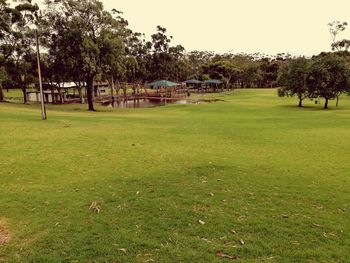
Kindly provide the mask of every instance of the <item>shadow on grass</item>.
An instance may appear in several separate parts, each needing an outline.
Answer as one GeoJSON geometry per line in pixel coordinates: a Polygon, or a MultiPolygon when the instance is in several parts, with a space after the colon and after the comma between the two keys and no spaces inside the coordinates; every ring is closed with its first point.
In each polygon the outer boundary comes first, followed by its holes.
{"type": "Polygon", "coordinates": [[[339,107],[329,107],[328,109],[324,109],[324,107],[322,106],[314,106],[306,105],[302,107],[300,107],[297,105],[292,105],[288,104],[290,105],[279,105],[276,107],[287,109],[307,110],[310,111],[337,111],[346,110],[345,108],[339,107]]]}

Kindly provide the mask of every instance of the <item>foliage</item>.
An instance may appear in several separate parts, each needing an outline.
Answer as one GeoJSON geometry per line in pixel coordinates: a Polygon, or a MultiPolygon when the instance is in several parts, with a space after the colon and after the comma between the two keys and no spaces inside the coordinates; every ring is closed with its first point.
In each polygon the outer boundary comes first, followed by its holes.
{"type": "Polygon", "coordinates": [[[332,49],[335,50],[339,51],[342,47],[347,48],[347,44],[348,44],[346,40],[338,41],[337,42],[337,37],[340,33],[344,31],[348,25],[348,23],[344,21],[334,21],[329,23],[328,22],[329,31],[331,35],[332,41],[332,49]]]}
{"type": "Polygon", "coordinates": [[[308,75],[307,80],[308,91],[312,96],[317,97],[321,97],[325,99],[325,104],[324,108],[327,109],[328,107],[328,101],[337,97],[343,92],[350,90],[350,75],[349,68],[344,59],[334,54],[327,53],[329,54],[322,54],[319,56],[314,58],[310,66],[310,71],[308,75]]]}
{"type": "Polygon", "coordinates": [[[53,1],[47,0],[46,4],[48,8],[47,19],[48,29],[50,33],[49,45],[54,48],[52,54],[56,57],[56,61],[63,64],[62,68],[70,68],[74,70],[68,72],[75,74],[70,78],[81,78],[86,82],[89,110],[94,110],[92,90],[94,80],[98,74],[105,72],[110,75],[114,75],[118,68],[121,62],[124,49],[123,38],[129,34],[129,30],[126,29],[127,22],[120,17],[118,13],[116,18],[109,12],[104,10],[102,2],[95,0],[82,1],[74,0],[53,1]]]}
{"type": "Polygon", "coordinates": [[[20,0],[14,8],[9,7],[6,1],[0,1],[0,66],[4,66],[6,70],[6,74],[9,80],[7,82],[21,88],[23,92],[24,102],[25,104],[27,102],[26,91],[27,87],[35,78],[36,72],[34,68],[35,63],[33,46],[34,40],[33,25],[34,27],[37,20],[39,8],[37,4],[33,4],[31,0],[20,0]]]}
{"type": "Polygon", "coordinates": [[[287,65],[286,63],[281,69],[278,81],[281,86],[278,90],[278,94],[282,97],[287,96],[297,96],[299,100],[299,107],[302,107],[302,102],[305,98],[309,98],[310,96],[309,90],[306,81],[308,77],[309,71],[308,61],[305,57],[302,57],[291,60],[287,65]]]}

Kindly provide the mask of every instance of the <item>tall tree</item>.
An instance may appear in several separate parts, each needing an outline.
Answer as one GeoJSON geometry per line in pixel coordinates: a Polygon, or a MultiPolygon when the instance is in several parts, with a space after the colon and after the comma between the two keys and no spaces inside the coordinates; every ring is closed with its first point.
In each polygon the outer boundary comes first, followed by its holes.
{"type": "Polygon", "coordinates": [[[302,108],[302,103],[304,99],[309,97],[310,95],[308,91],[307,83],[306,83],[309,72],[309,64],[307,59],[303,57],[300,57],[292,60],[281,69],[280,74],[278,80],[281,87],[277,90],[280,97],[287,96],[297,96],[299,100],[298,106],[302,108]]]}
{"type": "Polygon", "coordinates": [[[342,47],[348,48],[348,42],[347,40],[337,41],[337,38],[339,34],[345,30],[348,25],[348,23],[344,21],[334,21],[329,23],[328,22],[329,31],[331,35],[332,41],[332,49],[335,50],[340,51],[342,47]]]}
{"type": "Polygon", "coordinates": [[[313,58],[312,62],[310,66],[310,70],[307,79],[307,83],[309,90],[310,94],[315,97],[321,97],[325,99],[324,109],[328,109],[328,104],[330,99],[334,99],[342,93],[350,90],[349,86],[350,84],[350,76],[349,69],[344,58],[342,58],[335,54],[329,53],[325,53],[313,58]]]}
{"type": "Polygon", "coordinates": [[[39,8],[37,4],[33,4],[31,0],[17,0],[17,5],[13,8],[6,7],[6,1],[2,1],[2,12],[6,16],[2,18],[2,29],[0,41],[0,47],[4,63],[6,64],[7,72],[13,83],[18,87],[20,87],[23,93],[24,103],[27,103],[27,96],[26,91],[28,84],[32,83],[35,75],[33,71],[33,57],[34,35],[33,28],[36,22],[39,8]]]}
{"type": "Polygon", "coordinates": [[[52,24],[51,33],[58,48],[61,52],[63,60],[69,61],[71,67],[80,69],[77,74],[83,77],[86,83],[88,104],[88,109],[94,112],[93,97],[93,84],[97,75],[102,73],[106,68],[110,67],[111,58],[116,58],[116,49],[120,49],[120,44],[125,35],[131,33],[126,28],[127,24],[125,20],[119,20],[113,16],[110,12],[104,10],[102,2],[97,0],[88,0],[84,1],[74,0],[64,0],[60,1],[50,0],[46,0],[46,5],[50,11],[48,15],[52,24]]]}

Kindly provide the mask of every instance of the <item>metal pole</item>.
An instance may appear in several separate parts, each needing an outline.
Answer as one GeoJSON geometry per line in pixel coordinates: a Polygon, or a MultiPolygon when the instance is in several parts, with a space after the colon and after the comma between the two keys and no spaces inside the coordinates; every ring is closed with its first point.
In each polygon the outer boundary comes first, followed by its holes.
{"type": "Polygon", "coordinates": [[[44,102],[44,98],[42,82],[41,74],[40,59],[40,55],[39,44],[38,33],[36,29],[35,31],[36,42],[37,50],[37,60],[39,83],[40,90],[41,102],[41,110],[42,120],[46,120],[47,118],[46,114],[46,110],[44,102]]]}

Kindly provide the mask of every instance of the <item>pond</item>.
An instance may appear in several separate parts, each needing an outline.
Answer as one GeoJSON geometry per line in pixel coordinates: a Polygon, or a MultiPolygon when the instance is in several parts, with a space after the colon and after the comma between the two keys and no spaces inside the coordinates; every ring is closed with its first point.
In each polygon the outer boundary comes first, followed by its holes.
{"type": "Polygon", "coordinates": [[[168,105],[173,104],[190,104],[194,102],[185,99],[173,100],[152,99],[135,99],[133,100],[128,100],[126,101],[122,100],[116,101],[112,104],[111,102],[105,102],[100,105],[110,107],[117,108],[149,108],[168,105]]]}

